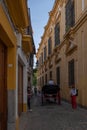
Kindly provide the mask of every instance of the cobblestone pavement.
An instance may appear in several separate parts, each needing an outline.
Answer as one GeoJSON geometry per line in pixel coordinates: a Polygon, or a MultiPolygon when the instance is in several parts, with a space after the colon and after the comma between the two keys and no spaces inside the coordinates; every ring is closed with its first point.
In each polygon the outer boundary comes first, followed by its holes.
{"type": "Polygon", "coordinates": [[[34,97],[32,101],[32,107],[33,111],[31,112],[22,113],[21,117],[20,118],[20,130],[87,130],[87,110],[85,109],[83,109],[79,107],[75,110],[74,111],[71,107],[71,104],[69,104],[65,102],[63,102],[63,100],[61,105],[59,105],[52,103],[47,103],[43,106],[40,105],[40,101],[39,97],[34,97]]]}

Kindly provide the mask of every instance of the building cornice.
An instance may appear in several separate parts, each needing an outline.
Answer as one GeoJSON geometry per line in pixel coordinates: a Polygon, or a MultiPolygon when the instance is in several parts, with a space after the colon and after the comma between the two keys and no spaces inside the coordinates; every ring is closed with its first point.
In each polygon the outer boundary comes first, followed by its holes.
{"type": "Polygon", "coordinates": [[[33,52],[33,48],[32,37],[29,35],[23,35],[22,38],[22,49],[24,50],[25,54],[32,53],[33,52]]]}
{"type": "Polygon", "coordinates": [[[29,26],[29,19],[28,14],[27,1],[25,0],[11,0],[13,1],[9,0],[5,0],[5,2],[7,6],[9,13],[14,24],[17,28],[22,29],[20,28],[25,28],[29,26]]]}
{"type": "Polygon", "coordinates": [[[86,20],[87,22],[87,9],[85,10],[84,11],[79,18],[74,27],[74,32],[76,32],[82,25],[83,24],[84,24],[86,20]]]}

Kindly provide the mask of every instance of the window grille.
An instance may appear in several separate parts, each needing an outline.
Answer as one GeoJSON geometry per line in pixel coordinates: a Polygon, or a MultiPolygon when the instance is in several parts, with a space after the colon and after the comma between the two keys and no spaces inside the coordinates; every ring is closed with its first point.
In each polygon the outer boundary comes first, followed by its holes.
{"type": "Polygon", "coordinates": [[[65,14],[66,12],[66,32],[71,28],[69,27],[73,27],[75,23],[75,15],[74,2],[73,0],[68,0],[68,1],[65,8],[67,8],[64,10],[66,10],[65,14]]]}
{"type": "Polygon", "coordinates": [[[48,40],[48,54],[49,56],[52,52],[52,41],[51,36],[48,40]]]}
{"type": "Polygon", "coordinates": [[[47,54],[47,49],[45,45],[44,52],[44,62],[46,60],[47,54]]]}
{"type": "Polygon", "coordinates": [[[60,67],[57,67],[56,71],[57,83],[60,87],[60,67]]]}
{"type": "Polygon", "coordinates": [[[75,81],[74,74],[74,59],[70,61],[69,60],[68,66],[68,70],[69,82],[69,86],[74,85],[75,81]]]}
{"type": "Polygon", "coordinates": [[[60,26],[58,22],[55,27],[55,46],[59,44],[60,44],[60,26]]]}
{"type": "Polygon", "coordinates": [[[52,76],[52,71],[50,71],[50,79],[54,78],[52,76]]]}

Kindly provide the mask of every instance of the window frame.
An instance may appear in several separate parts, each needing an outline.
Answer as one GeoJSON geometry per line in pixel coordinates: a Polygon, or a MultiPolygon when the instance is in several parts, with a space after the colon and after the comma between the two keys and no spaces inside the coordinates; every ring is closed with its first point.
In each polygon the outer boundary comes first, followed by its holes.
{"type": "Polygon", "coordinates": [[[75,7],[74,2],[75,4],[74,0],[72,1],[73,0],[68,0],[65,7],[65,17],[66,21],[65,19],[66,23],[65,22],[66,26],[66,32],[72,27],[74,26],[75,22],[75,7]]]}
{"type": "Polygon", "coordinates": [[[54,78],[52,77],[53,75],[52,76],[52,71],[50,71],[49,74],[50,79],[54,78]]]}
{"type": "Polygon", "coordinates": [[[59,45],[60,43],[60,23],[58,23],[60,22],[56,23],[54,30],[55,36],[55,46],[59,45]]]}
{"type": "Polygon", "coordinates": [[[46,60],[47,56],[47,47],[45,45],[44,50],[44,62],[46,60]]]}
{"type": "Polygon", "coordinates": [[[74,59],[73,59],[69,61],[68,64],[68,80],[69,86],[71,86],[75,84],[75,63],[74,59]]]}
{"type": "Polygon", "coordinates": [[[48,54],[49,56],[52,52],[52,39],[53,38],[49,37],[48,42],[48,54]]]}
{"type": "Polygon", "coordinates": [[[60,67],[59,65],[56,69],[56,81],[59,86],[60,86],[60,67]]]}

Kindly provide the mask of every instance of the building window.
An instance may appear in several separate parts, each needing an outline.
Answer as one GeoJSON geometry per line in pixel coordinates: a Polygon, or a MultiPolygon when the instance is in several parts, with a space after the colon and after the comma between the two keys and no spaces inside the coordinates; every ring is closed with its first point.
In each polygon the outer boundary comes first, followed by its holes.
{"type": "Polygon", "coordinates": [[[58,22],[55,27],[55,46],[59,44],[60,44],[60,26],[58,22]]]}
{"type": "Polygon", "coordinates": [[[29,66],[33,67],[33,54],[31,53],[29,57],[29,66]]]}
{"type": "Polygon", "coordinates": [[[47,49],[45,45],[44,52],[44,62],[46,60],[47,54],[47,49]]]}
{"type": "Polygon", "coordinates": [[[43,62],[43,54],[42,52],[39,58],[39,66],[41,66],[43,62]]]}
{"type": "Polygon", "coordinates": [[[60,87],[60,67],[57,67],[56,71],[56,75],[57,83],[60,87]]]}
{"type": "Polygon", "coordinates": [[[52,52],[52,41],[51,36],[48,40],[48,54],[49,56],[52,52]]]}
{"type": "Polygon", "coordinates": [[[82,0],[82,12],[84,9],[84,0],[82,0]]]}
{"type": "Polygon", "coordinates": [[[41,53],[41,64],[43,64],[43,53],[41,53]]]}
{"type": "Polygon", "coordinates": [[[45,76],[45,84],[47,84],[47,73],[45,76]]]}
{"type": "Polygon", "coordinates": [[[74,4],[74,0],[68,0],[68,1],[65,8],[67,9],[65,9],[66,11],[66,32],[71,28],[69,27],[73,27],[75,23],[75,13],[74,4]]]}
{"type": "Polygon", "coordinates": [[[69,60],[68,66],[68,70],[69,82],[69,86],[76,84],[75,83],[74,70],[74,59],[70,61],[69,60]]]}
{"type": "Polygon", "coordinates": [[[51,80],[52,78],[52,71],[50,71],[50,76],[49,74],[51,80]]]}

